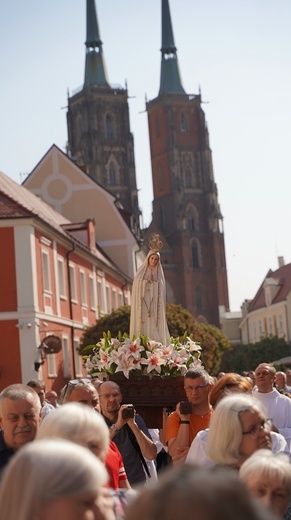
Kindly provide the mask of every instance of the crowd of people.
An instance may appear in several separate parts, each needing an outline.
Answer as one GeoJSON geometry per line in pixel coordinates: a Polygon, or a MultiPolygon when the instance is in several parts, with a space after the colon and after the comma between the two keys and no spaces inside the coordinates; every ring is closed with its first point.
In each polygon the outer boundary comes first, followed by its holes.
{"type": "Polygon", "coordinates": [[[289,374],[275,371],[273,366],[263,363],[252,373],[243,376],[235,373],[220,373],[216,379],[199,367],[186,373],[184,379],[185,401],[178,403],[174,411],[165,414],[164,431],[150,430],[132,405],[123,404],[121,391],[115,382],[86,378],[69,381],[59,395],[53,390],[46,391],[43,381],[33,379],[26,384],[14,384],[2,390],[0,397],[0,510],[6,520],[106,520],[127,519],[154,520],[160,518],[171,520],[184,513],[198,520],[243,518],[254,519],[291,518],[291,476],[290,453],[291,429],[291,401],[287,391],[289,374]],[[157,466],[157,454],[161,449],[167,453],[167,464],[161,471],[157,466]]]}
{"type": "MultiPolygon", "coordinates": [[[[241,375],[234,373],[219,373],[217,378],[212,377],[201,367],[189,370],[184,377],[185,401],[179,402],[174,411],[163,410],[163,428],[149,430],[143,419],[136,411],[134,405],[124,404],[120,388],[115,382],[89,378],[70,380],[59,394],[53,388],[47,391],[44,382],[37,379],[23,384],[17,383],[4,388],[0,394],[0,516],[7,520],[175,520],[180,517],[198,520],[273,520],[278,519],[291,520],[291,371],[277,372],[272,365],[261,363],[254,372],[241,375]]],[[[138,270],[133,284],[130,331],[130,336],[146,335],[150,338],[168,345],[170,338],[165,316],[165,282],[159,254],[162,244],[157,234],[150,244],[150,250],[145,261],[138,270]]]]}

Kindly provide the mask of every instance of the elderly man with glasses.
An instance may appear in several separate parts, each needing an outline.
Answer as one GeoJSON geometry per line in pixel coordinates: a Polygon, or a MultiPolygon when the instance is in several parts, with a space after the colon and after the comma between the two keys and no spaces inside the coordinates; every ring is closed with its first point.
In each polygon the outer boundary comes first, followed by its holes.
{"type": "Polygon", "coordinates": [[[185,461],[190,445],[198,432],[207,428],[213,411],[209,401],[209,394],[212,387],[211,383],[211,379],[208,373],[203,369],[199,367],[189,371],[185,374],[184,381],[184,387],[188,403],[181,402],[176,405],[176,410],[169,415],[166,428],[166,441],[169,453],[172,458],[174,463],[185,461]]]}

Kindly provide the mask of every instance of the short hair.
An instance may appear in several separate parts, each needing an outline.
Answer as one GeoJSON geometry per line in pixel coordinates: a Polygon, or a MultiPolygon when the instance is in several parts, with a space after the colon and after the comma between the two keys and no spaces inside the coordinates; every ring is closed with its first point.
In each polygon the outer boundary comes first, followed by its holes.
{"type": "Polygon", "coordinates": [[[286,373],[282,371],[278,371],[278,373],[277,371],[275,375],[277,376],[278,375],[284,376],[283,377],[286,383],[287,376],[286,373]]]}
{"type": "Polygon", "coordinates": [[[236,466],[242,462],[240,451],[240,446],[242,439],[242,425],[240,419],[240,413],[247,411],[256,411],[265,417],[265,412],[263,406],[260,402],[249,395],[245,394],[233,394],[222,399],[217,405],[210,421],[207,443],[207,452],[209,457],[214,463],[221,464],[232,465],[236,466]]]}
{"type": "Polygon", "coordinates": [[[38,510],[42,508],[44,503],[60,497],[68,497],[77,496],[87,492],[99,491],[107,481],[107,473],[103,464],[86,449],[82,447],[65,440],[45,440],[28,443],[16,453],[11,460],[5,471],[1,482],[0,499],[1,516],[7,520],[30,520],[38,516],[38,510]],[[22,485],[25,476],[25,491],[22,485]]]}
{"type": "Polygon", "coordinates": [[[96,389],[90,380],[86,380],[81,379],[79,380],[73,384],[69,381],[62,389],[60,393],[59,400],[59,404],[67,403],[69,402],[69,398],[74,389],[81,388],[89,389],[93,387],[96,391],[96,389]]]}
{"type": "Polygon", "coordinates": [[[4,399],[8,399],[14,401],[18,401],[25,400],[28,396],[32,396],[38,412],[40,413],[41,407],[40,399],[38,395],[33,388],[26,385],[20,384],[12,384],[5,388],[0,394],[0,417],[2,414],[2,403],[4,399]]]}
{"type": "Polygon", "coordinates": [[[276,375],[276,371],[275,367],[267,363],[261,363],[256,367],[255,372],[256,374],[256,371],[260,368],[264,368],[266,369],[275,376],[276,375]]]}
{"type": "Polygon", "coordinates": [[[217,380],[212,389],[210,395],[210,403],[214,408],[218,402],[221,398],[225,390],[230,389],[235,387],[243,393],[247,393],[251,394],[253,389],[251,382],[247,378],[240,375],[236,373],[227,373],[223,376],[218,380],[217,380]]]}
{"type": "Polygon", "coordinates": [[[253,453],[242,465],[239,471],[239,478],[247,485],[249,478],[256,476],[261,476],[263,480],[267,477],[271,478],[275,482],[284,486],[288,492],[289,498],[291,497],[291,472],[290,459],[287,453],[282,453],[284,452],[274,454],[271,450],[261,449],[253,453]]]}
{"type": "Polygon", "coordinates": [[[126,520],[174,520],[178,518],[194,518],[198,520],[234,520],[246,520],[269,520],[274,518],[269,511],[265,511],[260,504],[254,502],[242,482],[237,478],[237,474],[233,471],[216,467],[212,468],[203,468],[192,465],[179,465],[161,475],[158,481],[145,486],[137,496],[131,500],[127,508],[126,520]]]}
{"type": "Polygon", "coordinates": [[[207,371],[204,368],[198,367],[197,368],[191,369],[186,372],[184,376],[184,378],[186,378],[195,379],[200,377],[204,379],[205,383],[210,383],[210,376],[207,371]]]}
{"type": "Polygon", "coordinates": [[[109,447],[109,430],[102,415],[86,405],[79,403],[72,402],[67,403],[48,414],[41,423],[36,439],[61,438],[69,440],[78,444],[83,442],[85,437],[92,432],[96,438],[101,452],[105,455],[109,447]]]}
{"type": "Polygon", "coordinates": [[[28,381],[27,386],[31,387],[32,388],[40,388],[45,391],[46,390],[46,386],[44,382],[44,381],[37,379],[32,379],[28,381]]]}

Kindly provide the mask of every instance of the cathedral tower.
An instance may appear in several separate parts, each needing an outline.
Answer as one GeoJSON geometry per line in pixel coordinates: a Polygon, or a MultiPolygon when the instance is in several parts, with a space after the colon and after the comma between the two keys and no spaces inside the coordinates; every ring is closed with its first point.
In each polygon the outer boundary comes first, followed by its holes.
{"type": "Polygon", "coordinates": [[[125,211],[125,216],[131,219],[131,228],[138,234],[140,213],[137,194],[133,136],[130,130],[128,98],[127,88],[109,84],[106,69],[95,4],[95,0],[87,0],[87,32],[86,43],[85,76],[83,88],[78,91],[68,98],[67,124],[68,128],[68,151],[70,156],[95,180],[114,195],[121,203],[125,211]]]}
{"type": "Polygon", "coordinates": [[[219,307],[224,305],[225,311],[229,309],[228,290],[223,227],[223,220],[218,201],[218,193],[214,178],[208,132],[204,113],[202,109],[201,93],[194,95],[187,94],[182,86],[168,0],[162,0],[162,53],[160,87],[158,96],[147,103],[154,198],[153,205],[153,219],[147,234],[158,231],[163,241],[162,260],[167,286],[167,300],[181,305],[190,311],[197,320],[219,326],[219,307]]]}

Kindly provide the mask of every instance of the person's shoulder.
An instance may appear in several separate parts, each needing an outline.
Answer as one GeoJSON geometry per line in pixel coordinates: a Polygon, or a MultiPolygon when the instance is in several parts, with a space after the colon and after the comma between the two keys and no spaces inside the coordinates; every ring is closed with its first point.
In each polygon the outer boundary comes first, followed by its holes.
{"type": "Polygon", "coordinates": [[[201,430],[198,432],[195,438],[197,438],[202,442],[206,442],[207,440],[209,429],[207,428],[208,429],[201,430]]]}
{"type": "Polygon", "coordinates": [[[179,417],[176,411],[172,411],[168,417],[167,422],[169,421],[172,422],[179,421],[179,417]]]}

